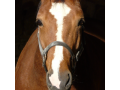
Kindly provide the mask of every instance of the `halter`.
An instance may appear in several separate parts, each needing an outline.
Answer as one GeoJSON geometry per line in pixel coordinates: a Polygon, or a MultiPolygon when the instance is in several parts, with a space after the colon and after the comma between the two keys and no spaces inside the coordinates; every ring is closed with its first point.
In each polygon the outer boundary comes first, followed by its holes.
{"type": "Polygon", "coordinates": [[[66,43],[59,41],[55,41],[51,43],[44,49],[42,47],[40,40],[39,34],[40,32],[39,31],[40,29],[38,25],[38,31],[37,35],[38,39],[39,49],[42,56],[43,62],[43,66],[46,72],[48,71],[46,65],[46,59],[47,53],[51,47],[56,46],[63,46],[64,47],[70,52],[71,56],[72,69],[75,70],[76,64],[76,63],[79,59],[79,54],[81,56],[82,53],[84,49],[82,41],[81,44],[80,49],[79,50],[76,54],[75,56],[71,49],[66,43]]]}

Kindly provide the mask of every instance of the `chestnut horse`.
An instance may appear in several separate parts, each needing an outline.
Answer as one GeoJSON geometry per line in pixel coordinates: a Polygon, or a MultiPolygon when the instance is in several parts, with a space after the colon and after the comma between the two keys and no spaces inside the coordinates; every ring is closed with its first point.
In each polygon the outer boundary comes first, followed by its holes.
{"type": "Polygon", "coordinates": [[[82,28],[84,21],[84,17],[79,0],[41,0],[41,4],[38,11],[36,18],[37,24],[38,22],[38,27],[31,36],[21,53],[17,63],[15,76],[15,89],[18,90],[67,90],[71,89],[72,90],[76,90],[74,86],[72,85],[72,81],[74,78],[74,74],[76,63],[79,57],[83,50],[82,43],[82,28]]]}

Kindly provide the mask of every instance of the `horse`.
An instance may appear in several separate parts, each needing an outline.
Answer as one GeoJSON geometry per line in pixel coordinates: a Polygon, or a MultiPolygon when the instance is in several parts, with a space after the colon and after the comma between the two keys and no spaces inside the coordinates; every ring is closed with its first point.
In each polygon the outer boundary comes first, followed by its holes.
{"type": "Polygon", "coordinates": [[[15,75],[15,89],[18,90],[76,90],[76,89],[72,83],[74,78],[74,73],[76,66],[77,61],[78,61],[81,54],[84,49],[82,39],[83,25],[85,21],[84,19],[84,15],[79,0],[40,0],[40,4],[36,18],[36,23],[37,21],[38,26],[29,39],[22,51],[20,55],[16,66],[15,75]]]}

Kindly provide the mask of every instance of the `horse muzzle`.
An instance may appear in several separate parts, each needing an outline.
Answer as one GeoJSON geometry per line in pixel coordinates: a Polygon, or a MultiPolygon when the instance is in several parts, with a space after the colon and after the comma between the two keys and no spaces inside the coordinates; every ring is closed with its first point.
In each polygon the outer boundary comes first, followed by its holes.
{"type": "MultiPolygon", "coordinates": [[[[51,75],[53,74],[52,70],[51,70],[47,72],[46,79],[47,85],[49,89],[50,90],[69,90],[71,86],[72,82],[72,76],[70,72],[68,71],[66,71],[58,75],[59,77],[60,82],[59,87],[59,88],[53,84],[51,80],[50,79],[51,75]]],[[[54,76],[53,78],[55,78],[54,76]]]]}

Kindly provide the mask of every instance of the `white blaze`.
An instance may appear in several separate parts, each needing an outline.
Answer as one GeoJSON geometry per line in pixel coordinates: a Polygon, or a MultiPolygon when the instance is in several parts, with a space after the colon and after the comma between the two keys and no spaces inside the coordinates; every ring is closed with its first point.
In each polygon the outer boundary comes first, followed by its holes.
{"type": "MultiPolygon", "coordinates": [[[[64,3],[52,3],[51,9],[49,11],[53,16],[54,14],[54,18],[56,19],[57,30],[56,37],[56,41],[62,41],[63,42],[62,36],[63,24],[63,18],[68,15],[71,9],[64,3]]],[[[63,59],[63,46],[56,46],[55,49],[54,55],[54,59],[52,61],[52,66],[53,74],[49,77],[51,78],[49,78],[53,86],[57,86],[55,87],[59,88],[60,82],[59,78],[58,77],[60,64],[63,59]]]]}

